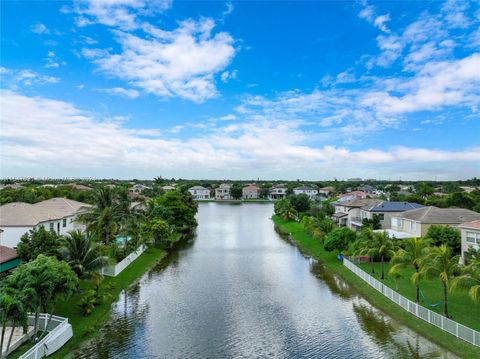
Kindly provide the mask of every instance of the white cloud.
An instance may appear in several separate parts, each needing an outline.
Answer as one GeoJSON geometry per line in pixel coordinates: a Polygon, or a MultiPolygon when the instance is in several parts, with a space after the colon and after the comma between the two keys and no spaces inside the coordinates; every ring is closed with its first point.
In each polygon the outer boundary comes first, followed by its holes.
{"type": "Polygon", "coordinates": [[[223,17],[225,17],[231,14],[234,10],[234,6],[232,2],[229,1],[225,3],[225,9],[222,14],[223,17]]]}
{"type": "Polygon", "coordinates": [[[171,0],[104,0],[100,1],[96,0],[88,0],[86,1],[79,1],[75,9],[78,15],[76,22],[77,26],[82,27],[97,23],[126,30],[132,30],[138,28],[140,24],[138,16],[147,16],[164,11],[171,7],[171,0]]]}
{"type": "Polygon", "coordinates": [[[48,34],[49,32],[48,28],[43,24],[41,23],[37,23],[31,27],[31,31],[38,34],[48,34]]]}
{"type": "Polygon", "coordinates": [[[125,97],[132,99],[136,98],[140,95],[139,91],[132,89],[127,89],[120,87],[115,87],[113,88],[105,89],[101,89],[102,92],[106,92],[106,93],[119,95],[125,97]]]}
{"type": "Polygon", "coordinates": [[[10,69],[2,67],[0,72],[1,78],[3,85],[9,88],[16,89],[20,86],[24,86],[24,87],[58,83],[60,79],[56,77],[44,75],[31,70],[25,69],[24,70],[10,69]]]}
{"type": "Polygon", "coordinates": [[[46,63],[44,67],[47,68],[57,68],[61,66],[65,66],[66,64],[67,63],[60,58],[59,58],[54,51],[48,51],[47,56],[45,59],[46,63]]]}
{"type": "Polygon", "coordinates": [[[238,74],[238,71],[236,70],[232,70],[234,71],[226,71],[221,74],[221,78],[222,82],[228,82],[228,80],[232,79],[236,79],[238,74]]]}
{"type": "Polygon", "coordinates": [[[458,163],[468,163],[461,174],[466,177],[474,175],[480,164],[480,147],[454,151],[419,148],[393,147],[385,150],[373,149],[353,151],[345,147],[333,146],[314,147],[304,144],[309,135],[287,121],[257,120],[216,128],[204,137],[179,140],[163,138],[157,129],[127,129],[124,121],[102,121],[68,103],[37,97],[29,97],[10,91],[1,91],[1,111],[2,131],[0,135],[3,146],[2,173],[6,176],[110,176],[126,177],[153,176],[159,173],[188,177],[229,177],[245,178],[260,176],[299,178],[322,178],[375,172],[380,167],[384,176],[397,173],[402,166],[402,177],[423,176],[437,163],[442,167],[453,164],[450,171],[446,171],[444,177],[458,178],[458,163]],[[421,164],[425,171],[417,173],[416,164],[421,164]]]}
{"type": "Polygon", "coordinates": [[[360,3],[363,7],[361,11],[359,12],[358,16],[373,25],[377,28],[383,32],[388,33],[390,32],[386,24],[386,23],[390,21],[390,14],[385,14],[377,16],[376,13],[375,7],[371,5],[367,5],[369,4],[365,0],[360,3]]]}
{"type": "Polygon", "coordinates": [[[118,78],[125,80],[133,86],[141,88],[148,93],[154,94],[160,97],[180,97],[196,102],[202,102],[217,95],[214,76],[223,70],[231,61],[235,53],[234,40],[227,32],[212,33],[216,22],[208,18],[203,18],[199,21],[188,20],[180,23],[178,28],[171,31],[166,31],[148,24],[143,24],[143,29],[150,37],[146,38],[120,31],[115,31],[116,37],[122,48],[121,53],[112,53],[108,50],[88,49],[83,49],[82,54],[91,59],[105,72],[118,78]]]}

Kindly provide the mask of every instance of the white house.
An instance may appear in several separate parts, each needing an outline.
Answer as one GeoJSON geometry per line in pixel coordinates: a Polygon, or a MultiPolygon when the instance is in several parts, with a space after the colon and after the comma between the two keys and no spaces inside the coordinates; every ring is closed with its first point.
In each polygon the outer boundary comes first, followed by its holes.
{"type": "Polygon", "coordinates": [[[194,200],[205,200],[210,199],[210,190],[204,187],[200,186],[194,186],[188,189],[194,200]]]}
{"type": "Polygon", "coordinates": [[[474,220],[476,221],[466,222],[461,224],[457,227],[461,230],[461,246],[462,262],[465,263],[465,253],[471,248],[476,250],[480,250],[480,220],[474,220]]]}
{"type": "Polygon", "coordinates": [[[215,190],[215,199],[218,200],[228,200],[232,199],[230,192],[231,186],[232,185],[227,184],[222,184],[217,188],[215,190]]]}
{"type": "Polygon", "coordinates": [[[300,186],[302,187],[298,187],[293,190],[296,195],[300,194],[304,194],[308,195],[311,199],[315,198],[319,193],[318,188],[311,187],[305,186],[300,186]]]}
{"type": "Polygon", "coordinates": [[[75,221],[78,215],[92,206],[90,205],[69,199],[61,198],[53,198],[48,200],[32,204],[21,202],[16,202],[7,204],[0,206],[0,229],[3,230],[0,244],[12,248],[16,247],[20,240],[21,236],[30,230],[43,226],[48,230],[52,230],[61,235],[77,229],[84,230],[85,226],[75,221]]]}
{"type": "Polygon", "coordinates": [[[340,226],[347,226],[353,230],[359,230],[362,226],[362,208],[367,207],[373,207],[379,204],[381,201],[373,199],[367,198],[358,198],[348,201],[339,201],[332,203],[335,209],[332,219],[340,226]]]}
{"type": "Polygon", "coordinates": [[[279,185],[274,185],[270,190],[270,199],[277,200],[275,199],[280,199],[286,197],[287,193],[287,187],[283,184],[277,184],[279,185]]]}

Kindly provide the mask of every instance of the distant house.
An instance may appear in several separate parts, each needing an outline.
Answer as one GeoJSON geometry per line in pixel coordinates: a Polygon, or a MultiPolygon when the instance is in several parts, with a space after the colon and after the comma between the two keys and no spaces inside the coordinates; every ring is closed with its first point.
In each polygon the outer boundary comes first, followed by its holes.
{"type": "Polygon", "coordinates": [[[293,190],[295,195],[301,194],[305,194],[309,196],[312,199],[318,196],[318,188],[305,186],[300,186],[302,187],[298,187],[293,190]]]}
{"type": "Polygon", "coordinates": [[[215,199],[218,200],[228,200],[232,199],[230,192],[231,186],[232,185],[227,184],[222,184],[217,188],[215,190],[215,199]]]}
{"type": "Polygon", "coordinates": [[[276,200],[279,199],[286,197],[287,193],[287,187],[283,184],[277,184],[279,185],[274,185],[270,190],[270,195],[269,193],[270,199],[276,200]]]}
{"type": "Polygon", "coordinates": [[[373,199],[367,198],[358,198],[348,201],[339,201],[332,203],[335,209],[332,219],[340,226],[346,226],[354,230],[359,230],[362,225],[362,221],[361,212],[363,207],[373,207],[379,204],[381,201],[373,199]]]}
{"type": "Polygon", "coordinates": [[[382,202],[362,207],[360,215],[362,222],[364,218],[373,219],[374,215],[378,216],[381,225],[383,229],[389,229],[391,226],[391,217],[404,212],[410,210],[424,207],[425,206],[415,203],[396,201],[380,201],[382,202]]]}
{"type": "Polygon", "coordinates": [[[8,188],[13,189],[19,189],[24,187],[23,185],[16,183],[12,183],[14,184],[0,184],[0,190],[8,188]]]}
{"type": "Polygon", "coordinates": [[[362,191],[351,191],[353,192],[349,192],[339,195],[338,198],[338,202],[349,201],[356,199],[364,199],[371,196],[370,194],[362,191]]]}
{"type": "Polygon", "coordinates": [[[377,192],[378,191],[376,187],[370,185],[366,185],[358,188],[358,190],[366,193],[373,194],[377,192]]]}
{"type": "Polygon", "coordinates": [[[132,197],[137,197],[145,190],[150,189],[150,187],[140,184],[136,184],[129,188],[129,195],[132,197]]]}
{"type": "Polygon", "coordinates": [[[79,184],[77,184],[73,183],[68,185],[73,189],[83,191],[90,191],[93,189],[90,187],[85,185],[79,184]]]}
{"type": "Polygon", "coordinates": [[[204,187],[200,186],[194,186],[188,189],[194,200],[205,200],[210,199],[210,190],[204,187]]]}
{"type": "Polygon", "coordinates": [[[413,237],[420,237],[425,236],[430,226],[436,224],[457,227],[462,223],[471,221],[480,220],[480,213],[465,209],[459,208],[440,208],[433,206],[429,206],[407,211],[391,217],[391,228],[396,231],[408,233],[413,237]]]}
{"type": "Polygon", "coordinates": [[[161,187],[163,191],[164,190],[166,192],[172,191],[176,189],[174,186],[168,185],[163,186],[161,187]]]}
{"type": "Polygon", "coordinates": [[[260,194],[260,188],[257,186],[253,184],[246,186],[242,189],[242,198],[245,199],[255,199],[259,198],[260,194]]]}
{"type": "Polygon", "coordinates": [[[9,270],[11,270],[18,266],[21,262],[20,258],[19,258],[15,249],[0,245],[0,273],[5,272],[9,270]]]}
{"type": "Polygon", "coordinates": [[[64,198],[54,198],[33,204],[18,202],[11,203],[0,206],[0,227],[3,231],[2,236],[2,244],[12,248],[16,247],[20,240],[21,236],[30,230],[43,226],[48,230],[54,231],[58,234],[62,235],[66,234],[70,231],[78,229],[82,230],[86,229],[84,225],[76,222],[77,216],[87,210],[91,205],[76,201],[64,198]]]}
{"type": "Polygon", "coordinates": [[[461,248],[462,262],[465,263],[465,253],[471,248],[476,250],[480,250],[480,220],[473,221],[461,223],[458,227],[461,231],[461,248]]]}
{"type": "Polygon", "coordinates": [[[335,188],[330,186],[326,186],[328,187],[323,187],[318,190],[318,194],[324,197],[328,197],[335,192],[335,188]]]}

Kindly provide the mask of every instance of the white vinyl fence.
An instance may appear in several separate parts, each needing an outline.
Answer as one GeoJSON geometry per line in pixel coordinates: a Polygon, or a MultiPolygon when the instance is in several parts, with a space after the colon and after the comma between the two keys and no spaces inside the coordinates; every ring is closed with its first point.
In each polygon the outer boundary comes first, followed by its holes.
{"type": "Polygon", "coordinates": [[[115,265],[108,265],[103,268],[102,267],[101,274],[104,275],[114,277],[121,273],[128,265],[140,256],[146,249],[146,245],[142,245],[136,249],[137,250],[131,253],[120,262],[115,265]]]}
{"type": "Polygon", "coordinates": [[[344,258],[343,262],[346,267],[374,288],[392,301],[399,305],[407,311],[419,318],[447,332],[476,346],[480,346],[480,332],[467,327],[447,318],[424,307],[416,303],[411,301],[368,274],[346,258],[344,258]]]}
{"type": "MultiPolygon", "coordinates": [[[[21,359],[35,359],[42,358],[50,355],[62,347],[73,335],[72,327],[67,318],[60,317],[53,315],[49,322],[50,314],[40,314],[39,319],[39,327],[41,331],[49,331],[49,333],[25,353],[18,358],[21,359]]],[[[28,325],[33,327],[35,320],[35,315],[29,315],[28,320],[28,325]]]]}

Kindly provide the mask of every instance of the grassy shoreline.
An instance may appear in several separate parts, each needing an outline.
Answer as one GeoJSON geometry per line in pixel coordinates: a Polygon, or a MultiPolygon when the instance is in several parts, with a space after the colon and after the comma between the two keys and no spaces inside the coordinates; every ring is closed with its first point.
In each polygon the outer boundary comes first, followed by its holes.
{"type": "Polygon", "coordinates": [[[433,342],[461,357],[466,358],[480,357],[480,349],[437,328],[415,317],[370,287],[361,279],[345,267],[337,258],[335,253],[325,251],[322,244],[317,240],[313,239],[304,229],[302,225],[293,221],[285,221],[277,216],[273,216],[272,219],[277,229],[284,234],[289,234],[301,251],[320,261],[329,269],[340,276],[364,298],[376,307],[433,342]]]}
{"type": "MultiPolygon", "coordinates": [[[[104,299],[101,304],[94,309],[91,315],[87,316],[82,315],[78,306],[78,302],[82,295],[81,293],[76,294],[67,301],[57,307],[55,314],[63,317],[67,317],[73,328],[73,337],[59,350],[48,358],[64,358],[68,357],[85,342],[95,337],[110,315],[112,303],[118,299],[120,293],[138,281],[142,276],[166,257],[167,252],[161,248],[150,247],[139,257],[134,261],[122,272],[116,277],[105,277],[100,286],[100,293],[105,295],[104,299]]],[[[31,344],[25,344],[14,352],[10,357],[17,358],[30,348],[31,344]]],[[[91,282],[82,281],[80,284],[81,290],[88,290],[94,286],[91,282]]]]}

